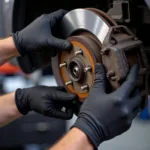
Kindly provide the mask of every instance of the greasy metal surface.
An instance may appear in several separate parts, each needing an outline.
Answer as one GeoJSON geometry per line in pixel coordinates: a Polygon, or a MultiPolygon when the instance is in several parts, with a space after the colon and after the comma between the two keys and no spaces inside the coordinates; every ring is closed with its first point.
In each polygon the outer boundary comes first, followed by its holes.
{"type": "Polygon", "coordinates": [[[109,27],[107,23],[101,18],[93,12],[89,10],[83,9],[74,9],[66,14],[63,18],[61,22],[62,34],[64,38],[66,38],[70,36],[76,31],[81,30],[85,30],[90,32],[96,36],[102,44],[109,30],[109,27]]]}

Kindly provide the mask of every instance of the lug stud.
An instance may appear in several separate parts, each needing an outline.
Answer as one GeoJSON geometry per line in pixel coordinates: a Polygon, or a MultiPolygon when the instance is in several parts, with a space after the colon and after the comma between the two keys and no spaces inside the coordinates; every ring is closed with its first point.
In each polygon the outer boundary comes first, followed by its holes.
{"type": "Polygon", "coordinates": [[[109,70],[111,71],[108,71],[106,75],[107,77],[108,78],[112,77],[116,74],[115,73],[113,70],[109,70]]]}
{"type": "Polygon", "coordinates": [[[67,65],[67,63],[63,63],[59,65],[60,68],[68,66],[67,65]]]}
{"type": "Polygon", "coordinates": [[[75,52],[75,56],[79,55],[83,55],[83,53],[81,49],[80,50],[75,52]]]}
{"type": "Polygon", "coordinates": [[[117,77],[115,76],[110,78],[112,81],[116,81],[117,77]]]}
{"type": "Polygon", "coordinates": [[[90,89],[89,88],[89,86],[87,85],[85,85],[81,87],[81,89],[82,91],[90,89]]]}
{"type": "Polygon", "coordinates": [[[92,67],[90,66],[84,68],[84,72],[89,72],[87,71],[91,72],[92,71],[92,67]]]}
{"type": "Polygon", "coordinates": [[[64,84],[67,86],[72,85],[74,83],[71,81],[69,81],[64,84]]]}

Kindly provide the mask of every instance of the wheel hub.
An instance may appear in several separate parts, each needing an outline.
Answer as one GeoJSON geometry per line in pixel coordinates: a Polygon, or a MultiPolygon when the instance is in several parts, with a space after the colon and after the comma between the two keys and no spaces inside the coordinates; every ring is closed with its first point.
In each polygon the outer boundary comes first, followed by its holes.
{"type": "Polygon", "coordinates": [[[71,42],[73,46],[73,48],[69,51],[63,51],[63,52],[59,54],[58,58],[60,66],[59,64],[59,67],[60,75],[62,78],[63,83],[67,86],[67,89],[73,93],[77,93],[81,100],[81,101],[85,99],[87,97],[89,90],[92,86],[92,85],[94,78],[94,66],[98,59],[100,60],[101,58],[99,48],[99,46],[96,41],[94,41],[88,34],[88,36],[84,34],[85,35],[80,34],[79,36],[72,36],[68,38],[71,42]],[[96,57],[97,55],[97,59],[96,57]]]}

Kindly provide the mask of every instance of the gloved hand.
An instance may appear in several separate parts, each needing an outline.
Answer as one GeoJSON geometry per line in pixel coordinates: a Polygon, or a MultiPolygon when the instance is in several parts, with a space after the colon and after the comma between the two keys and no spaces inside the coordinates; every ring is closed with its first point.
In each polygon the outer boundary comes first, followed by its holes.
{"type": "Polygon", "coordinates": [[[104,68],[101,64],[97,64],[96,67],[96,75],[93,87],[90,92],[88,97],[85,101],[82,106],[76,122],[73,126],[78,128],[82,130],[89,138],[91,142],[95,148],[99,146],[99,144],[116,136],[126,131],[130,128],[132,121],[136,116],[139,110],[139,109],[141,102],[141,98],[139,93],[135,88],[136,81],[138,72],[138,68],[135,64],[132,68],[126,80],[119,89],[109,94],[108,95],[105,91],[106,87],[106,83],[105,72],[104,68]]]}
{"type": "Polygon", "coordinates": [[[52,33],[53,30],[56,25],[58,25],[63,16],[68,12],[66,11],[61,9],[52,13],[43,15],[38,18],[25,28],[23,30],[12,34],[15,44],[19,53],[23,56],[29,53],[33,52],[37,52],[42,50],[46,50],[49,51],[51,56],[55,56],[57,52],[57,50],[67,50],[71,48],[71,44],[69,41],[61,39],[58,38],[53,36],[52,33]]]}
{"type": "Polygon", "coordinates": [[[45,116],[53,117],[63,119],[71,119],[73,115],[72,108],[73,101],[76,100],[77,96],[76,95],[67,93],[64,88],[60,87],[53,87],[41,86],[37,86],[37,87],[22,89],[17,89],[15,93],[15,99],[17,107],[20,113],[24,115],[28,113],[30,111],[34,111],[38,113],[42,114],[45,116]],[[64,112],[62,109],[63,107],[66,108],[64,112]]]}

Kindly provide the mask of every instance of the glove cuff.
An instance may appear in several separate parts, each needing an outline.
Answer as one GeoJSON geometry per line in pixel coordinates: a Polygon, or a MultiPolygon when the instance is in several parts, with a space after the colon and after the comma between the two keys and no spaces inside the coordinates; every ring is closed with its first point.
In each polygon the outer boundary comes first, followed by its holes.
{"type": "Polygon", "coordinates": [[[21,114],[26,115],[30,110],[31,112],[31,109],[28,103],[27,97],[28,98],[27,94],[24,93],[22,89],[17,89],[15,93],[15,99],[16,105],[18,109],[21,114]]]}
{"type": "Polygon", "coordinates": [[[81,130],[86,134],[93,145],[95,149],[104,141],[104,133],[102,128],[98,121],[92,117],[86,114],[80,114],[77,120],[73,126],[71,128],[75,127],[80,129],[81,130]]]}
{"type": "Polygon", "coordinates": [[[22,57],[25,55],[23,51],[23,49],[22,51],[17,41],[18,33],[18,32],[15,33],[11,33],[11,35],[14,41],[16,47],[18,51],[22,57]]]}

